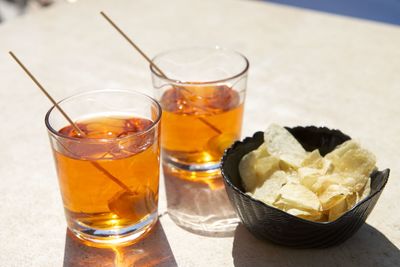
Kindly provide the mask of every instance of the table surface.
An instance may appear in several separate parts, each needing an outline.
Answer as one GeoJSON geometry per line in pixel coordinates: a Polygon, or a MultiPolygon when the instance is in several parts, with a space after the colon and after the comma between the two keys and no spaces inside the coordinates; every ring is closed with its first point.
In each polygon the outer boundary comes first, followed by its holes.
{"type": "MultiPolygon", "coordinates": [[[[0,266],[261,266],[400,266],[400,255],[399,174],[398,153],[400,141],[400,27],[254,1],[128,1],[86,0],[71,4],[60,4],[44,11],[39,11],[0,25],[0,116],[3,128],[0,132],[1,151],[0,219],[0,266]],[[218,45],[240,51],[248,57],[251,63],[244,119],[243,137],[264,129],[272,122],[290,126],[299,125],[323,125],[339,129],[350,135],[376,154],[379,168],[391,168],[391,177],[378,203],[365,224],[351,239],[339,246],[327,249],[297,250],[274,245],[256,239],[240,224],[233,233],[223,237],[203,236],[186,231],[179,227],[166,215],[162,216],[157,227],[151,236],[138,244],[119,250],[108,250],[84,247],[68,236],[54,167],[43,118],[50,104],[5,52],[12,50],[22,58],[57,100],[83,90],[110,87],[123,87],[151,94],[152,89],[148,66],[99,15],[100,10],[106,11],[139,44],[151,55],[176,47],[200,45],[218,45]]],[[[161,181],[160,212],[164,212],[167,206],[164,185],[161,181]]]]}

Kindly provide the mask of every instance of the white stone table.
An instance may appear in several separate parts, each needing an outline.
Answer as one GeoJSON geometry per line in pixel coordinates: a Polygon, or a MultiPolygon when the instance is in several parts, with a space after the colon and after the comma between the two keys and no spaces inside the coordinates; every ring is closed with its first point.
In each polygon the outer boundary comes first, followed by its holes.
{"type": "MultiPolygon", "coordinates": [[[[246,1],[209,1],[81,0],[74,4],[60,4],[43,11],[39,11],[0,25],[0,116],[2,129],[0,135],[0,266],[177,266],[400,266],[400,179],[399,155],[400,145],[400,27],[260,2],[246,1]],[[151,94],[151,82],[148,66],[97,13],[103,9],[119,23],[122,28],[151,55],[176,47],[200,45],[218,45],[237,50],[248,56],[251,63],[243,131],[243,136],[249,135],[273,122],[283,125],[323,125],[340,129],[355,138],[377,155],[379,168],[391,167],[391,176],[384,193],[366,223],[355,236],[340,246],[322,250],[294,250],[257,240],[241,224],[229,237],[205,237],[188,232],[175,225],[167,215],[162,216],[156,232],[143,242],[119,251],[106,250],[84,247],[67,236],[62,204],[43,117],[51,105],[12,61],[6,52],[11,49],[20,56],[58,100],[83,90],[112,86],[130,88],[151,94]]],[[[161,186],[160,212],[166,211],[165,189],[161,186]]]]}

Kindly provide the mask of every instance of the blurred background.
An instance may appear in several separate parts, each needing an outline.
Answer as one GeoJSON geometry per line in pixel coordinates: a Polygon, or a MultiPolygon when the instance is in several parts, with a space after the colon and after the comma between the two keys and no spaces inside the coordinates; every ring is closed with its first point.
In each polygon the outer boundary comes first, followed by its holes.
{"type": "MultiPolygon", "coordinates": [[[[400,0],[262,0],[262,1],[293,6],[303,8],[315,10],[347,16],[376,21],[398,25],[400,25],[400,0]]],[[[79,0],[0,0],[0,23],[20,15],[46,8],[61,2],[66,2],[73,3],[79,0]]]]}
{"type": "Polygon", "coordinates": [[[72,3],[77,1],[75,0],[0,0],[0,23],[14,18],[21,15],[48,7],[52,5],[62,1],[70,2],[72,3]]]}
{"type": "Polygon", "coordinates": [[[25,14],[34,10],[49,6],[50,5],[58,1],[56,0],[36,0],[32,1],[28,0],[0,0],[0,23],[1,23],[7,20],[15,18],[17,16],[25,14]]]}

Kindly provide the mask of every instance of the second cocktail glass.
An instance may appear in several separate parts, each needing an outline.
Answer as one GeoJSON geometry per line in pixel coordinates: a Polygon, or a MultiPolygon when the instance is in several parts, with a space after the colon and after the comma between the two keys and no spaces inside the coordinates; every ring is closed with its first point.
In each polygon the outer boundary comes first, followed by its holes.
{"type": "Polygon", "coordinates": [[[219,177],[219,163],[224,150],[236,140],[240,138],[248,69],[249,65],[248,60],[239,53],[216,47],[217,48],[187,48],[170,51],[156,56],[152,61],[164,72],[167,77],[161,74],[152,66],[151,70],[156,99],[160,102],[163,111],[162,126],[162,140],[163,164],[181,178],[193,180],[208,178],[219,177]]]}

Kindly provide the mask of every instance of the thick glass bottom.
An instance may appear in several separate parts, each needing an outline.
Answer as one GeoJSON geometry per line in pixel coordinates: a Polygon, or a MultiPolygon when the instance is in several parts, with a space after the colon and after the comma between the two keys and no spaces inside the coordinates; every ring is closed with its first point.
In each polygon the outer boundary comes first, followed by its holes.
{"type": "Polygon", "coordinates": [[[170,218],[179,226],[190,232],[201,235],[208,236],[223,237],[227,236],[231,236],[235,230],[238,224],[239,220],[234,213],[227,214],[223,215],[212,214],[211,216],[207,216],[194,214],[189,214],[175,210],[170,209],[169,214],[170,218]]]}
{"type": "Polygon", "coordinates": [[[71,226],[69,228],[73,234],[85,244],[91,246],[98,247],[121,246],[128,245],[136,242],[140,240],[149,233],[158,220],[158,215],[157,211],[156,211],[145,218],[138,223],[127,227],[114,229],[96,229],[85,226],[76,222],[71,226]]]}
{"type": "Polygon", "coordinates": [[[177,169],[171,168],[170,164],[163,163],[163,167],[166,189],[168,213],[171,219],[179,226],[190,232],[206,236],[231,236],[236,228],[239,220],[228,199],[222,179],[219,170],[207,176],[203,171],[199,177],[199,173],[195,173],[191,176],[187,176],[188,172],[177,169]]]}
{"type": "Polygon", "coordinates": [[[173,157],[163,154],[163,164],[173,176],[188,180],[198,180],[219,178],[221,177],[220,170],[220,162],[202,163],[186,163],[179,160],[173,157]]]}

